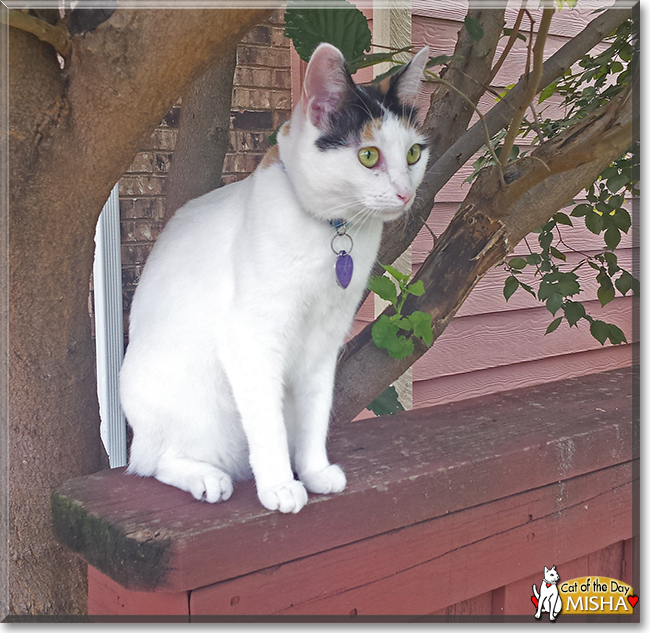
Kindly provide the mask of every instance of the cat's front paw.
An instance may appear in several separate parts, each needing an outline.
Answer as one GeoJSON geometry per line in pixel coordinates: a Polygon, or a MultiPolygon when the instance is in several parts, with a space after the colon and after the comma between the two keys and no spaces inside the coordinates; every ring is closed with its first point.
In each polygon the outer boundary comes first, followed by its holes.
{"type": "Polygon", "coordinates": [[[346,478],[342,469],[334,463],[319,471],[305,473],[300,476],[300,480],[304,483],[305,487],[311,492],[321,494],[337,493],[343,491],[346,486],[346,478]]]}
{"type": "Polygon", "coordinates": [[[292,480],[264,489],[258,490],[258,497],[263,506],[270,510],[277,510],[283,513],[298,513],[307,502],[308,497],[304,485],[300,481],[292,480]]]}

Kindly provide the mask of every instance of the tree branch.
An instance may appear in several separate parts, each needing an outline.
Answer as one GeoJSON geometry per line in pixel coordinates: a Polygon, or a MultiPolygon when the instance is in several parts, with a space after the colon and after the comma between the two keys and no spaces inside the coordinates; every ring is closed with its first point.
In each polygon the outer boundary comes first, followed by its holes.
{"type": "MultiPolygon", "coordinates": [[[[411,210],[407,216],[393,223],[383,238],[377,261],[388,265],[397,259],[413,240],[430,214],[435,197],[440,190],[459,169],[484,145],[485,134],[484,123],[488,128],[491,137],[510,122],[514,108],[520,99],[524,84],[522,79],[516,86],[511,89],[506,97],[485,114],[485,122],[479,121],[457,138],[453,144],[436,158],[437,152],[430,161],[423,181],[418,191],[418,196],[411,210]]],[[[541,90],[558,78],[574,63],[588,52],[622,23],[633,15],[630,8],[613,8],[600,14],[588,24],[582,32],[568,42],[544,63],[543,73],[537,89],[541,90]]],[[[382,270],[378,263],[373,273],[380,274],[382,270]]],[[[431,118],[428,125],[435,125],[435,118],[431,118]]]]}
{"type": "Polygon", "coordinates": [[[534,98],[537,93],[542,75],[544,62],[543,57],[545,45],[554,11],[553,7],[544,9],[542,18],[533,51],[533,68],[531,73],[526,75],[524,89],[511,122],[501,150],[500,159],[501,165],[505,166],[508,162],[509,157],[527,109],[532,103],[534,98]]]}
{"type": "MultiPolygon", "coordinates": [[[[505,189],[500,186],[497,166],[484,170],[475,182],[461,207],[414,278],[423,281],[426,291],[421,297],[408,297],[404,307],[405,315],[419,309],[432,315],[434,340],[441,334],[476,284],[491,268],[503,260],[528,233],[542,224],[573,197],[592,182],[604,168],[629,148],[632,141],[632,129],[639,115],[632,107],[631,87],[604,106],[537,149],[531,155],[508,166],[504,173],[509,186],[505,189]]],[[[347,345],[338,367],[333,418],[337,423],[352,419],[372,400],[427,351],[427,347],[415,339],[415,353],[406,359],[394,360],[373,344],[370,324],[347,345]]]]}
{"type": "Polygon", "coordinates": [[[57,52],[66,58],[70,51],[70,39],[66,30],[58,26],[52,25],[45,21],[19,10],[7,9],[9,10],[0,12],[0,22],[32,34],[41,40],[52,45],[57,52]]]}

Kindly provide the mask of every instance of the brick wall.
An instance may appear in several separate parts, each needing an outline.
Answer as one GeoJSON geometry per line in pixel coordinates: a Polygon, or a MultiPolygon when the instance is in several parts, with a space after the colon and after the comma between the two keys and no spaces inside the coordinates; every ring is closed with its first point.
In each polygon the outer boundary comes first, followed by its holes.
{"type": "MultiPolygon", "coordinates": [[[[269,146],[269,134],[290,117],[291,97],[290,43],[284,36],[283,11],[278,11],[266,22],[259,25],[248,34],[237,49],[237,65],[234,78],[230,124],[229,148],[224,163],[222,184],[227,184],[241,179],[253,171],[269,146]]],[[[172,159],[178,131],[180,107],[177,103],[162,121],[119,182],[121,225],[124,322],[125,339],[128,331],[128,316],[132,298],[144,265],[154,243],[163,226],[166,179],[172,159]]]]}

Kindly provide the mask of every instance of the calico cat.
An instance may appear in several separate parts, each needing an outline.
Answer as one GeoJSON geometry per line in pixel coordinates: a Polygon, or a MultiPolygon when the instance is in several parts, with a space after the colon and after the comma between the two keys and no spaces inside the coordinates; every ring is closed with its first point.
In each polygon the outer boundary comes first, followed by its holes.
{"type": "Polygon", "coordinates": [[[407,212],[424,174],[428,155],[425,137],[418,128],[414,104],[429,51],[425,48],[381,86],[355,86],[338,49],[323,43],[314,51],[305,75],[303,93],[290,121],[280,129],[277,142],[250,177],[190,201],[174,215],[156,242],[144,270],[132,304],[128,347],[120,376],[122,406],[134,432],[128,472],[152,477],[191,493],[196,499],[214,502],[230,498],[234,480],[254,476],[259,500],[267,509],[296,513],[307,503],[307,491],[326,494],[343,491],[347,481],[341,468],[328,462],[326,443],[337,356],[349,329],[377,255],[383,224],[407,212]]]}

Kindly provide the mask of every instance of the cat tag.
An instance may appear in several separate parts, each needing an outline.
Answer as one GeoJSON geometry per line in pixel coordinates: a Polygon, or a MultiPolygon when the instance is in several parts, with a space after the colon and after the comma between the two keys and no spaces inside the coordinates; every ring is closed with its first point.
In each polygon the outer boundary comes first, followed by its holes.
{"type": "Polygon", "coordinates": [[[345,251],[340,251],[338,254],[335,267],[338,284],[344,289],[347,288],[351,280],[353,272],[353,262],[351,256],[345,251]]]}

